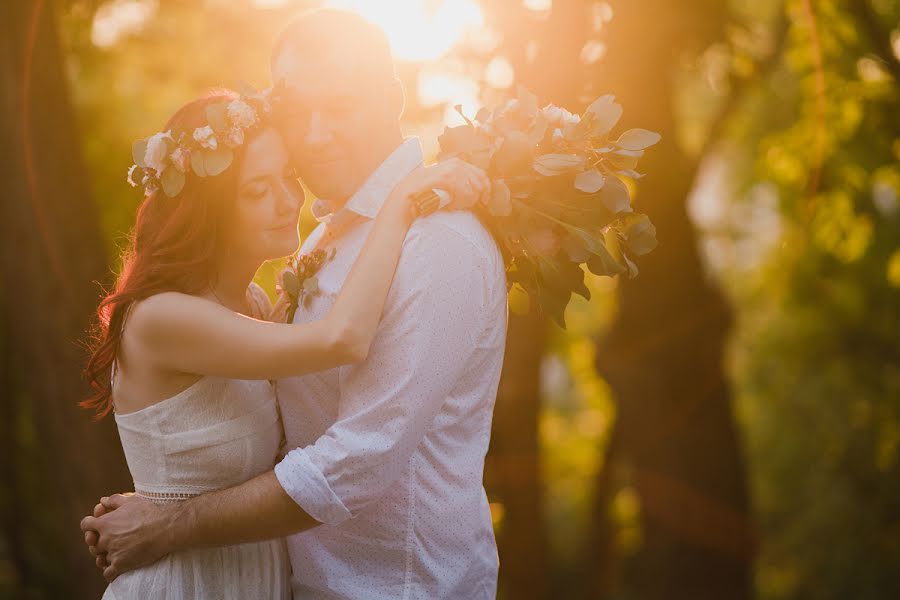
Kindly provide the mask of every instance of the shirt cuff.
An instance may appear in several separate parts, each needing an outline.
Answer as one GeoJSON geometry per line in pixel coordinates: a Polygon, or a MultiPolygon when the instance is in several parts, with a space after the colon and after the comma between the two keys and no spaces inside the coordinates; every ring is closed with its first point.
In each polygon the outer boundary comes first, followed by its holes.
{"type": "Polygon", "coordinates": [[[284,490],[306,513],[321,523],[336,525],[350,519],[352,515],[332,489],[324,475],[312,462],[303,448],[295,448],[284,457],[274,468],[275,475],[284,490]]]}

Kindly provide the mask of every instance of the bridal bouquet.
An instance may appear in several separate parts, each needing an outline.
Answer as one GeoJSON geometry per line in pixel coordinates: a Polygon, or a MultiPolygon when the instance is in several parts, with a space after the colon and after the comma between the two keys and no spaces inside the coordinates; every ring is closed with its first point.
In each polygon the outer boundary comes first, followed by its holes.
{"type": "Polygon", "coordinates": [[[590,298],[581,265],[600,277],[624,274],[632,278],[639,272],[633,258],[648,253],[656,247],[655,228],[646,215],[633,212],[629,193],[620,176],[638,179],[637,164],[645,149],[659,142],[661,135],[642,129],[630,129],[614,139],[609,134],[621,116],[622,108],[610,94],[597,99],[579,116],[551,104],[539,109],[536,96],[520,87],[518,97],[492,110],[482,108],[472,121],[457,107],[467,124],[446,129],[439,139],[441,158],[457,157],[485,170],[492,182],[492,194],[486,205],[475,208],[497,240],[506,260],[510,293],[527,293],[528,305],[535,305],[565,328],[564,311],[573,293],[590,298]]]}

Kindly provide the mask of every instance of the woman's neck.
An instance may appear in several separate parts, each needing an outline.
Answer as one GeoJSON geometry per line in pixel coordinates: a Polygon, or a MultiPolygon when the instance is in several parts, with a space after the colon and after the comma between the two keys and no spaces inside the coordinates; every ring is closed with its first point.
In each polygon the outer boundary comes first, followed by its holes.
{"type": "Polygon", "coordinates": [[[230,260],[226,263],[220,264],[217,270],[215,282],[210,291],[212,298],[234,312],[246,313],[248,309],[246,297],[248,287],[252,280],[261,263],[253,260],[230,260]]]}

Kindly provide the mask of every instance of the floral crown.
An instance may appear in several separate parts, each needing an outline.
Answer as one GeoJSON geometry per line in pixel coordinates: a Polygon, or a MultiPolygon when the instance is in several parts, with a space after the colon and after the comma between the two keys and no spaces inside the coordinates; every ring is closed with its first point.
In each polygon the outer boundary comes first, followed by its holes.
{"type": "Polygon", "coordinates": [[[212,102],[206,106],[207,125],[192,130],[159,132],[147,138],[136,141],[133,145],[132,152],[134,163],[128,170],[127,181],[132,187],[143,186],[145,198],[161,189],[167,197],[174,197],[181,193],[190,170],[198,177],[216,176],[225,171],[232,163],[234,156],[233,149],[243,144],[246,132],[258,126],[271,114],[274,97],[274,87],[259,93],[249,90],[235,98],[224,98],[218,102],[212,102]]]}

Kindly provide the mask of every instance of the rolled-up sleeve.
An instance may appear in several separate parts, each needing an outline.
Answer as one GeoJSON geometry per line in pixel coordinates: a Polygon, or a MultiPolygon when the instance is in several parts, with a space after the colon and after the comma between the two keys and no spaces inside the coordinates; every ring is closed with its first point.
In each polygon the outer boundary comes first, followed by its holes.
{"type": "Polygon", "coordinates": [[[291,450],[275,468],[275,473],[284,490],[312,517],[328,525],[341,523],[384,494],[402,473],[475,353],[485,324],[485,307],[494,285],[495,256],[454,229],[432,219],[417,222],[408,235],[383,316],[366,362],[341,368],[338,419],[313,445],[291,450]]]}

